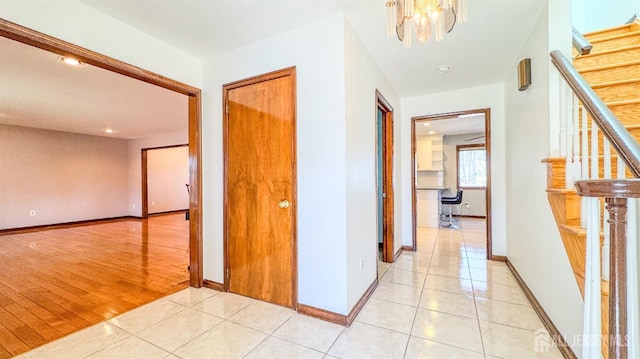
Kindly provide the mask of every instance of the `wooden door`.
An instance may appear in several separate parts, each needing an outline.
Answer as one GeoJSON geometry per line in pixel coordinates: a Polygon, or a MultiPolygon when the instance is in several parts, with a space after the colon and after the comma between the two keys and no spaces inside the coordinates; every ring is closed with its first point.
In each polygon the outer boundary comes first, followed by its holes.
{"type": "Polygon", "coordinates": [[[224,89],[226,113],[224,125],[225,137],[225,245],[226,270],[225,287],[231,292],[288,307],[295,307],[297,294],[296,282],[297,278],[295,224],[295,68],[280,71],[226,85],[224,89]]]}

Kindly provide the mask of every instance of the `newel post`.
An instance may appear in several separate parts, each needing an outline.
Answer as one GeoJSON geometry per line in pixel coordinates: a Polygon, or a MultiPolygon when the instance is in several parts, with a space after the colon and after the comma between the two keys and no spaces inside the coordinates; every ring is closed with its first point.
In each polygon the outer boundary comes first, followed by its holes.
{"type": "Polygon", "coordinates": [[[609,359],[628,359],[627,292],[627,262],[626,258],[627,246],[627,198],[640,198],[640,179],[623,179],[617,180],[603,179],[601,180],[593,180],[577,181],[575,185],[579,196],[605,198],[606,209],[609,213],[610,239],[609,308],[609,359]]]}
{"type": "Polygon", "coordinates": [[[626,318],[627,300],[627,277],[626,244],[627,240],[626,229],[627,198],[605,197],[606,208],[609,213],[609,219],[611,240],[610,247],[610,281],[609,285],[610,289],[609,304],[609,326],[610,330],[609,335],[609,359],[627,359],[627,322],[626,318]]]}

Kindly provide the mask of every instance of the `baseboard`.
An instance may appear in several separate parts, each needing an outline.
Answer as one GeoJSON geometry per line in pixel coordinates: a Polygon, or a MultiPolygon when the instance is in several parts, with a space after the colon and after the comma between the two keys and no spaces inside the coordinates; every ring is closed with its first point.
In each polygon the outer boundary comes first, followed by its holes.
{"type": "Polygon", "coordinates": [[[507,257],[505,256],[496,255],[492,255],[490,259],[491,260],[501,262],[507,262],[507,257]]]}
{"type": "Polygon", "coordinates": [[[375,290],[378,284],[378,280],[376,278],[372,283],[348,315],[346,319],[346,326],[350,326],[364,306],[375,290]]]}
{"type": "Polygon", "coordinates": [[[77,221],[42,225],[33,226],[16,228],[0,229],[0,235],[17,234],[36,232],[54,229],[60,229],[77,227],[108,223],[127,221],[135,220],[137,221],[142,219],[140,217],[130,216],[120,216],[118,217],[113,217],[97,219],[77,221]]]}
{"type": "Polygon", "coordinates": [[[154,213],[150,213],[149,212],[148,217],[163,216],[177,214],[184,213],[188,211],[188,209],[183,209],[179,210],[175,210],[162,212],[154,213]]]}
{"type": "Polygon", "coordinates": [[[540,319],[562,354],[567,359],[576,359],[577,357],[571,348],[545,311],[534,295],[528,287],[513,265],[508,259],[508,258],[504,256],[506,265],[514,276],[517,282],[540,319]]]}
{"type": "Polygon", "coordinates": [[[220,283],[213,281],[205,279],[203,281],[203,287],[204,287],[218,291],[223,292],[224,290],[224,285],[220,283]]]}
{"type": "Polygon", "coordinates": [[[397,252],[394,255],[393,263],[394,262],[395,262],[402,253],[404,250],[402,246],[401,248],[399,248],[397,252]]]}
{"type": "Polygon", "coordinates": [[[345,326],[347,325],[347,316],[333,312],[311,306],[299,303],[297,309],[298,313],[320,319],[326,321],[345,326]]]}
{"type": "Polygon", "coordinates": [[[415,251],[415,248],[412,246],[408,246],[404,245],[403,247],[402,245],[402,250],[405,251],[415,251]]]}
{"type": "Polygon", "coordinates": [[[355,319],[377,287],[379,281],[375,280],[374,281],[365,292],[347,316],[308,305],[298,303],[298,307],[297,309],[298,313],[348,327],[355,319]]]}

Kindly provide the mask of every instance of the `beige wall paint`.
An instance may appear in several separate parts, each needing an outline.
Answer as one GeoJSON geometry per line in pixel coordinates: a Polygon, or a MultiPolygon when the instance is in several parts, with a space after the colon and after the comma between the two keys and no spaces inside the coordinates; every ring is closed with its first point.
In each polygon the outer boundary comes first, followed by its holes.
{"type": "Polygon", "coordinates": [[[185,131],[160,135],[140,139],[130,140],[128,144],[128,214],[132,216],[141,217],[142,199],[142,185],[141,152],[142,148],[149,148],[187,144],[188,142],[188,132],[185,128],[185,131]]]}
{"type": "Polygon", "coordinates": [[[189,163],[188,146],[182,146],[150,150],[147,153],[147,164],[148,208],[149,214],[188,209],[189,207],[189,199],[187,190],[185,184],[189,184],[189,163]]]}
{"type": "Polygon", "coordinates": [[[127,160],[128,146],[125,140],[11,126],[0,125],[0,225],[0,229],[14,228],[93,219],[114,217],[127,215],[127,183],[128,171],[127,160]],[[36,216],[30,216],[30,210],[36,210],[36,216]]]}

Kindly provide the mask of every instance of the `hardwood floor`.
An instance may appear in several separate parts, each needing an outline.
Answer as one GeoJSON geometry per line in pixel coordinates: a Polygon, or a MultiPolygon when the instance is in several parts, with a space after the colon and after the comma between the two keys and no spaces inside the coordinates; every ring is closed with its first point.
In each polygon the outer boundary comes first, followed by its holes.
{"type": "Polygon", "coordinates": [[[133,220],[20,234],[0,236],[0,359],[8,358],[83,328],[110,318],[166,295],[187,287],[189,282],[188,229],[189,222],[185,221],[184,214],[152,216],[147,220],[133,220]]]}

